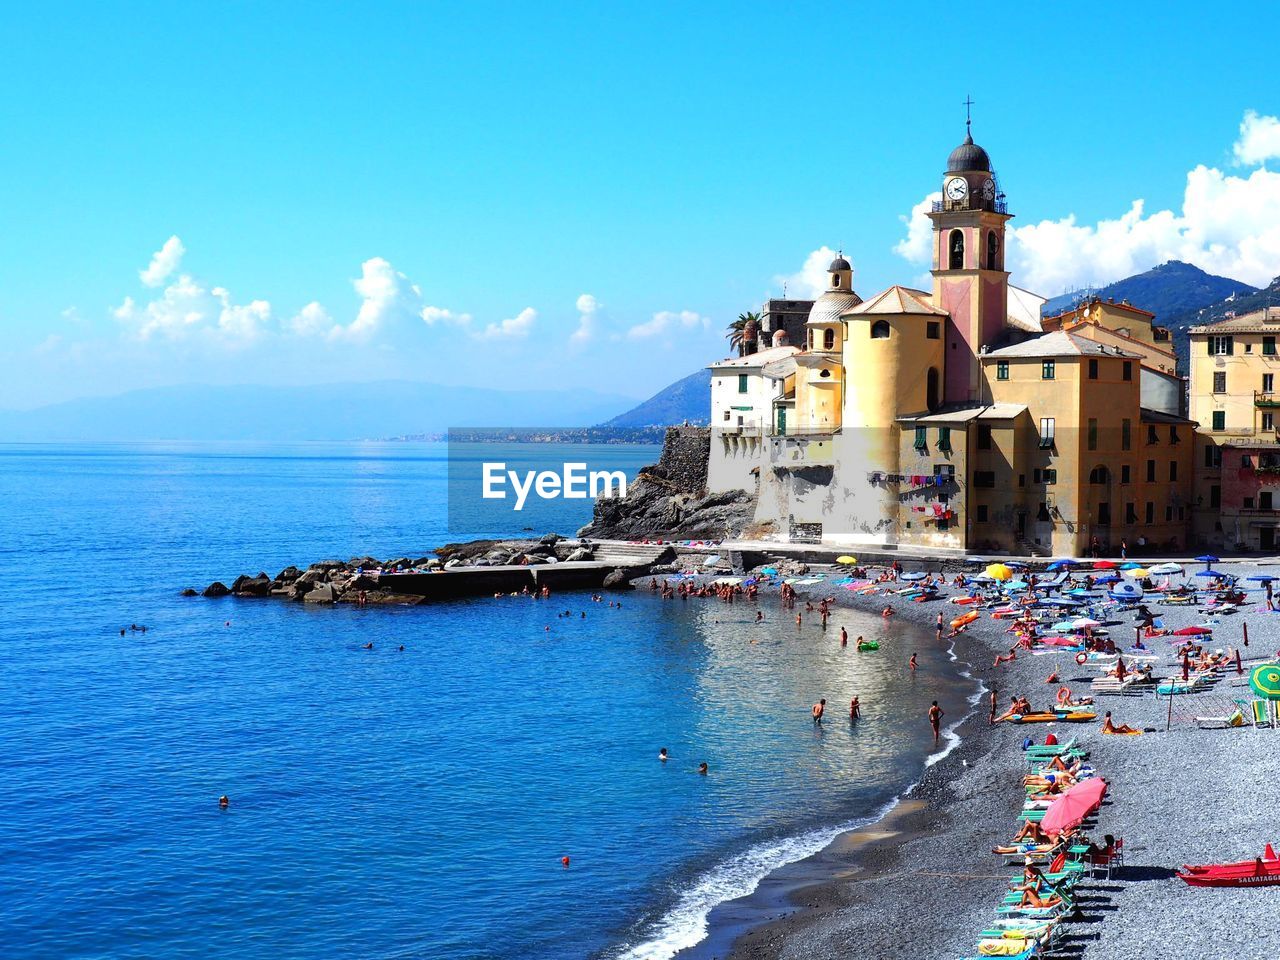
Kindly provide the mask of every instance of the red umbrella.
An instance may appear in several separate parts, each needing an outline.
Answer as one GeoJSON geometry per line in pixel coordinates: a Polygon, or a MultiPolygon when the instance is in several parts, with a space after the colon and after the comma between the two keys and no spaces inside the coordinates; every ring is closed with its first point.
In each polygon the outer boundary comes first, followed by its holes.
{"type": "Polygon", "coordinates": [[[1173,636],[1193,636],[1208,635],[1213,632],[1210,628],[1202,626],[1189,626],[1174,631],[1173,636]]]}
{"type": "Polygon", "coordinates": [[[1117,564],[1108,560],[1098,560],[1093,565],[1094,569],[1103,570],[1116,568],[1117,564]]]}
{"type": "Polygon", "coordinates": [[[1063,831],[1077,826],[1100,806],[1107,789],[1107,783],[1097,776],[1080,782],[1070,788],[1051,803],[1045,813],[1040,825],[1044,832],[1056,835],[1063,831]]]}

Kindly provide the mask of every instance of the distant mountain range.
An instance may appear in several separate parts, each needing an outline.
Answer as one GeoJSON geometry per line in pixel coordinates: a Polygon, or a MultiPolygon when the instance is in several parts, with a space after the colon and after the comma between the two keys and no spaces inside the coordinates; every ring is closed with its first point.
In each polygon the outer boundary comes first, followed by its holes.
{"type": "Polygon", "coordinates": [[[1168,325],[1169,318],[1215,304],[1231,296],[1252,293],[1256,288],[1237,280],[1210,274],[1193,265],[1179,261],[1169,261],[1149,270],[1102,287],[1075,291],[1052,298],[1043,307],[1041,316],[1053,316],[1083,300],[1096,296],[1104,299],[1127,300],[1133,305],[1157,314],[1157,323],[1168,325]]]}
{"type": "Polygon", "coordinates": [[[676,425],[686,422],[705,426],[709,422],[711,372],[705,367],[668,386],[642,403],[601,425],[607,427],[641,427],[655,425],[676,425]]]}
{"type": "Polygon", "coordinates": [[[592,425],[635,403],[633,398],[580,390],[552,391],[508,391],[401,381],[296,387],[190,385],[139,390],[112,397],[80,399],[24,411],[0,411],[0,442],[83,441],[274,441],[375,439],[441,433],[452,427],[580,427],[592,425]]]}

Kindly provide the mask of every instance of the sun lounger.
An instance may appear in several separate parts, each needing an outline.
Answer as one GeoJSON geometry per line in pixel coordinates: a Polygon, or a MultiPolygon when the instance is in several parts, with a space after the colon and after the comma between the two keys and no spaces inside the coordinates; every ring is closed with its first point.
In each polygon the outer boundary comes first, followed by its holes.
{"type": "Polygon", "coordinates": [[[1272,716],[1270,708],[1270,701],[1254,699],[1250,705],[1253,724],[1254,728],[1274,728],[1275,722],[1272,716]]]}
{"type": "Polygon", "coordinates": [[[1195,716],[1194,720],[1200,729],[1222,729],[1246,726],[1245,715],[1237,700],[1238,708],[1228,716],[1195,716]]]}

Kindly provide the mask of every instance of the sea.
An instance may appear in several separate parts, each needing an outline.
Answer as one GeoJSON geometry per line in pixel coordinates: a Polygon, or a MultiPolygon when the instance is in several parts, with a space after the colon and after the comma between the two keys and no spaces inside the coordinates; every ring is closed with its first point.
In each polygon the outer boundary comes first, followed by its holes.
{"type": "MultiPolygon", "coordinates": [[[[838,609],[826,631],[762,600],[763,625],[749,603],[661,600],[646,589],[593,601],[589,593],[470,599],[413,607],[317,607],[280,601],[180,597],[182,589],[326,558],[420,556],[455,537],[444,506],[450,449],[444,443],[0,445],[0,955],[25,958],[310,957],[666,960],[704,938],[713,906],[750,892],[769,871],[818,851],[841,832],[879,817],[937,755],[924,715],[935,698],[958,720],[975,688],[936,641],[903,625],[838,609]],[[882,641],[875,654],[839,647],[839,626],[882,641]],[[809,707],[827,697],[828,721],[815,727],[809,707]],[[859,695],[864,719],[850,723],[847,704],[859,695]]],[[[633,474],[659,453],[655,447],[603,446],[587,451],[593,463],[633,474]]],[[[589,502],[564,500],[541,518],[568,535],[590,518],[589,502]]],[[[512,444],[497,452],[509,463],[585,454],[512,444]]],[[[522,533],[519,518],[490,534],[522,533]]]]}

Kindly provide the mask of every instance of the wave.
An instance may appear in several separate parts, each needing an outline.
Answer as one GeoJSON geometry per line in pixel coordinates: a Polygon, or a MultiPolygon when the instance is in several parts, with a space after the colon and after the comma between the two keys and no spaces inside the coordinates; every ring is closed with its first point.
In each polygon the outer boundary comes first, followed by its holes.
{"type": "Polygon", "coordinates": [[[765,877],[779,868],[814,855],[828,846],[843,834],[881,820],[898,805],[899,797],[885,804],[872,816],[806,832],[795,836],[762,842],[717,864],[694,879],[662,918],[650,924],[642,940],[632,945],[624,945],[608,956],[613,960],[669,960],[679,952],[700,942],[707,936],[709,915],[717,905],[752,894],[765,877]]]}

